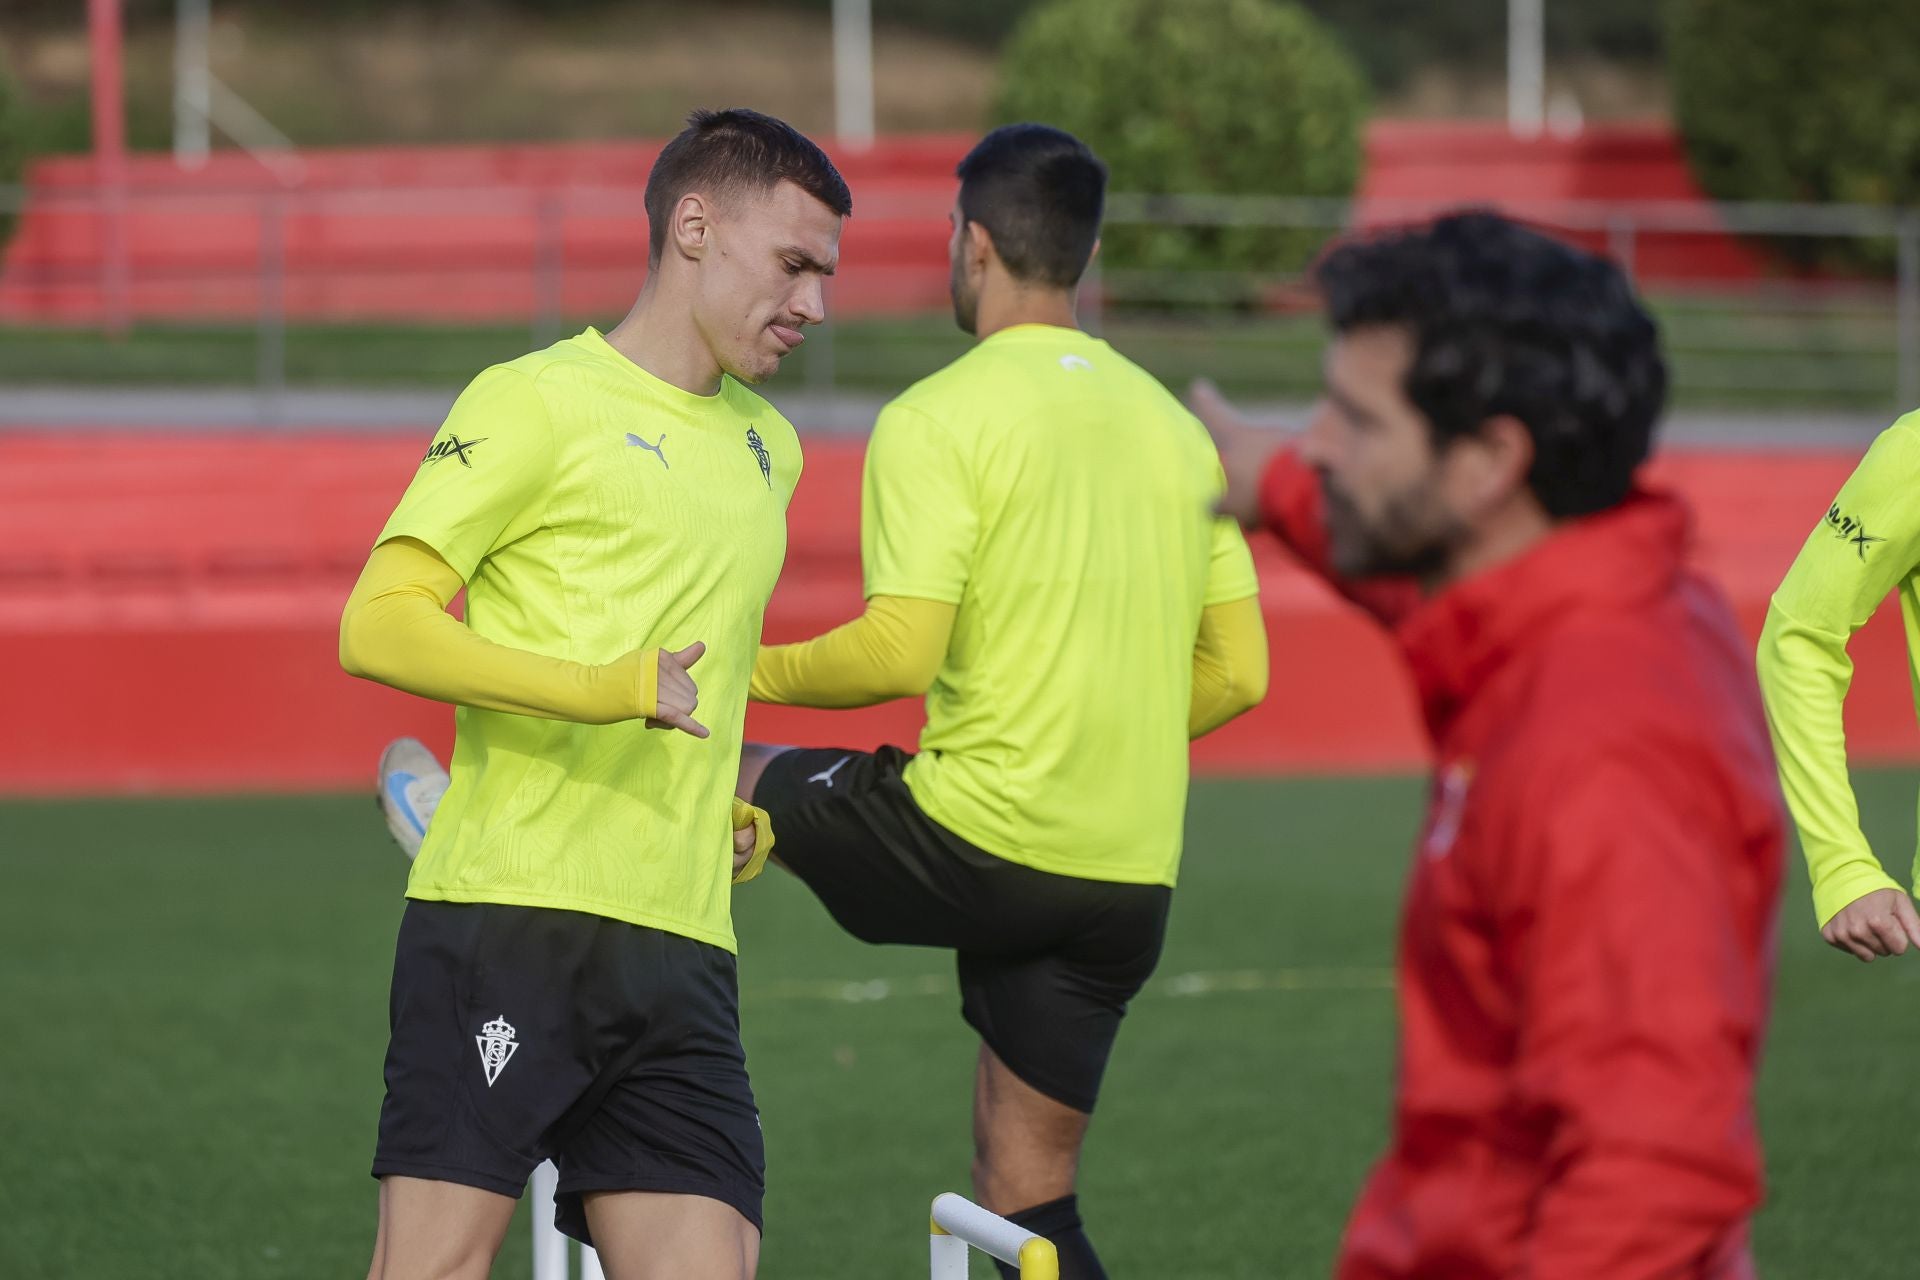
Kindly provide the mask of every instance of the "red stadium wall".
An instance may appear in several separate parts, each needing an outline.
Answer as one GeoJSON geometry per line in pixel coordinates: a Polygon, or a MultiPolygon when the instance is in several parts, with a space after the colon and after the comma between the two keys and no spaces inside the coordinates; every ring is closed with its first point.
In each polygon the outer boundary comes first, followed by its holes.
{"type": "MultiPolygon", "coordinates": [[[[220,152],[201,172],[184,174],[167,155],[137,155],[130,164],[128,305],[136,317],[248,320],[262,307],[262,259],[277,253],[284,264],[274,297],[295,320],[519,321],[543,308],[575,315],[624,311],[645,272],[644,220],[639,197],[659,142],[471,147],[338,149],[304,152],[305,181],[290,192],[244,153],[220,152]],[[542,260],[565,266],[553,296],[542,294],[542,260]],[[265,210],[285,210],[272,232],[265,210]]],[[[1570,139],[1515,140],[1498,124],[1377,122],[1368,131],[1360,217],[1370,221],[1392,201],[1541,204],[1568,201],[1702,201],[1672,131],[1661,125],[1597,127],[1570,139]]],[[[951,199],[953,167],[972,139],[960,135],[888,138],[867,152],[836,152],[856,197],[832,304],[842,316],[939,309],[946,305],[945,214],[951,199]]],[[[32,168],[28,211],[0,264],[0,321],[87,324],[102,315],[104,219],[94,205],[94,165],[83,156],[44,160],[32,168]]],[[[1662,282],[1754,280],[1763,265],[1730,236],[1647,234],[1635,242],[1635,270],[1644,279],[1662,282]]]]}
{"type": "MultiPolygon", "coordinates": [[[[336,615],[369,543],[416,464],[422,441],[406,435],[24,434],[0,440],[0,793],[363,787],[381,743],[407,732],[447,745],[451,713],[342,675],[335,661],[336,615]]],[[[1273,658],[1272,694],[1262,708],[1195,746],[1196,766],[1214,772],[1402,770],[1420,767],[1425,754],[1405,677],[1385,639],[1262,541],[1259,552],[1273,658]]],[[[1855,460],[1851,455],[1676,453],[1658,466],[1658,478],[1689,495],[1699,515],[1698,562],[1731,593],[1748,633],[1757,633],[1768,593],[1855,460]]],[[[859,443],[814,441],[793,510],[789,564],[767,618],[770,640],[798,639],[852,616],[860,605],[857,532],[859,443]]],[[[1920,761],[1920,745],[1897,618],[1879,617],[1854,642],[1859,672],[1849,711],[1849,742],[1861,761],[1920,761]]],[[[773,741],[861,746],[916,739],[919,705],[903,702],[852,714],[754,708],[749,733],[773,741]]]]}

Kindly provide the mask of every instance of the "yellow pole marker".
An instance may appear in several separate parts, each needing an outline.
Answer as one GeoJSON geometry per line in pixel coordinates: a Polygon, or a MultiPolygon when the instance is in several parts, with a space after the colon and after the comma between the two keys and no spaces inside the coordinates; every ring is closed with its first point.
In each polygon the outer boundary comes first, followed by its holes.
{"type": "Polygon", "coordinates": [[[1059,1265],[1056,1247],[1050,1240],[1035,1236],[1020,1247],[1018,1264],[1020,1280],[1059,1280],[1059,1265]]]}

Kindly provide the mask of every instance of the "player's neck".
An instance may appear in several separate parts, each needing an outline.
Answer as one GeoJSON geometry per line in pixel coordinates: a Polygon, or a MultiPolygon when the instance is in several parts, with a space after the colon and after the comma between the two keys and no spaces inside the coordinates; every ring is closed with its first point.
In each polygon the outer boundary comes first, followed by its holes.
{"type": "Polygon", "coordinates": [[[976,314],[975,335],[983,340],[1000,331],[1021,325],[1044,325],[1072,329],[1078,328],[1073,291],[1027,288],[1010,283],[1000,288],[990,287],[982,291],[976,314]]]}
{"type": "Polygon", "coordinates": [[[662,381],[697,396],[711,396],[719,392],[723,370],[691,321],[691,312],[684,300],[668,298],[654,288],[651,279],[626,317],[604,336],[609,345],[637,366],[662,381]]]}

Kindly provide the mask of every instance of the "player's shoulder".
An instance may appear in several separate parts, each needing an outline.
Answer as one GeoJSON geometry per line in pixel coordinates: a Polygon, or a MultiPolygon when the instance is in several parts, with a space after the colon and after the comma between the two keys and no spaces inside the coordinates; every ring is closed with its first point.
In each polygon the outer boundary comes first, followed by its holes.
{"type": "Polygon", "coordinates": [[[1920,410],[1915,410],[1896,419],[1877,436],[1863,461],[1863,465],[1870,467],[1877,465],[1906,471],[1920,464],[1920,410]]]}
{"type": "Polygon", "coordinates": [[[609,353],[603,340],[591,341],[598,338],[597,332],[589,330],[585,333],[566,338],[493,367],[487,372],[500,371],[524,378],[536,393],[549,400],[576,393],[588,384],[580,375],[598,372],[606,367],[609,353]]]}
{"type": "Polygon", "coordinates": [[[1203,425],[1182,400],[1153,373],[1102,339],[1091,339],[1083,354],[1089,365],[1087,372],[1096,379],[1108,398],[1124,404],[1129,412],[1161,418],[1202,443],[1210,440],[1203,425]]]}
{"type": "Polygon", "coordinates": [[[1671,588],[1638,607],[1582,610],[1564,620],[1540,646],[1520,715],[1546,758],[1558,747],[1573,747],[1572,766],[1577,772],[1580,752],[1631,754],[1644,761],[1657,760],[1659,743],[1695,758],[1712,757],[1730,742],[1759,732],[1761,713],[1747,661],[1747,646],[1729,602],[1717,586],[1691,570],[1681,570],[1671,588]]]}
{"type": "Polygon", "coordinates": [[[748,385],[728,375],[723,381],[722,394],[733,411],[746,425],[755,429],[764,436],[773,433],[793,436],[797,434],[791,423],[775,405],[748,385]]]}
{"type": "Polygon", "coordinates": [[[947,422],[975,407],[987,384],[1004,372],[992,349],[978,344],[948,364],[908,385],[883,407],[882,417],[899,417],[906,414],[947,422]]]}
{"type": "Polygon", "coordinates": [[[537,366],[527,363],[527,356],[492,365],[481,370],[463,388],[449,412],[444,429],[449,432],[483,432],[489,439],[516,438],[527,442],[550,437],[553,416],[536,378],[537,366]]]}
{"type": "Polygon", "coordinates": [[[522,406],[535,399],[551,411],[555,401],[564,401],[577,386],[577,380],[566,376],[594,363],[598,357],[571,337],[549,346],[485,368],[470,383],[463,397],[511,403],[517,401],[522,406]]]}

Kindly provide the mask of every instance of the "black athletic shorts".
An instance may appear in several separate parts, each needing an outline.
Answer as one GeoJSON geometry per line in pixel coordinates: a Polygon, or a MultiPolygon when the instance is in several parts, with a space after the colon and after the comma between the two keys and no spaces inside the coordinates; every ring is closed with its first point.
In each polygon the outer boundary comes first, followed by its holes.
{"type": "Polygon", "coordinates": [[[518,1198],[538,1162],[551,1157],[559,1167],[558,1227],[590,1244],[580,1195],[594,1191],[637,1190],[699,1195],[727,1203],[760,1227],[764,1186],[764,1146],[740,1038],[735,955],[684,936],[583,913],[506,905],[409,901],[400,927],[394,969],[383,1103],[373,1173],[455,1182],[518,1198]]]}
{"type": "Polygon", "coordinates": [[[862,941],[955,949],[964,1018],[1016,1075],[1042,1093],[1076,1110],[1091,1113],[1122,1016],[1159,961],[1172,895],[1167,886],[1104,882],[1038,871],[981,850],[923,814],[901,776],[910,754],[891,746],[871,753],[839,749],[796,749],[774,758],[757,784],[753,802],[770,813],[777,841],[774,856],[809,886],[839,923],[862,941]]]}

